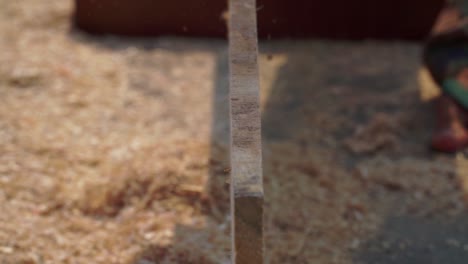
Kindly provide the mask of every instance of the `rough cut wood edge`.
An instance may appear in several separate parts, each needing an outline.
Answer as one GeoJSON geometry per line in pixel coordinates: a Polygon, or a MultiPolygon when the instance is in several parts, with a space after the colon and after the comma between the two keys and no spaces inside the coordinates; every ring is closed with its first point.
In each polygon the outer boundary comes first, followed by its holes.
{"type": "Polygon", "coordinates": [[[258,264],[263,263],[263,186],[261,140],[261,128],[259,100],[259,85],[257,57],[258,53],[256,11],[255,0],[229,0],[229,44],[230,82],[231,147],[231,205],[232,227],[232,263],[239,264],[258,264]]]}

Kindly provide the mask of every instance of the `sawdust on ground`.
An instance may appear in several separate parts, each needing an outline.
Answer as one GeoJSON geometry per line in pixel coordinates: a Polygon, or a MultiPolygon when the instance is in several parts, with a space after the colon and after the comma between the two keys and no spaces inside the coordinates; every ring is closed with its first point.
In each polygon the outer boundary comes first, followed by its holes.
{"type": "MultiPolygon", "coordinates": [[[[91,37],[70,29],[71,1],[0,0],[0,263],[111,263],[134,264],[165,263],[227,263],[229,258],[228,174],[229,168],[226,134],[228,130],[226,90],[227,76],[225,43],[218,40],[192,40],[171,38],[130,40],[113,37],[91,37]]],[[[419,217],[454,217],[463,212],[464,156],[433,155],[426,147],[431,125],[428,104],[420,101],[418,80],[419,46],[412,44],[300,42],[282,41],[263,45],[261,59],[266,205],[265,226],[267,263],[355,263],[357,252],[378,233],[389,215],[410,214],[419,217]]]]}

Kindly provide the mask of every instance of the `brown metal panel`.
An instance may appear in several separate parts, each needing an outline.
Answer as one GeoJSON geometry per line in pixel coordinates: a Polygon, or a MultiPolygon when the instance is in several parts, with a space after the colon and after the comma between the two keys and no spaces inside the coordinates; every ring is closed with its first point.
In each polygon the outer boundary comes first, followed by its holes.
{"type": "MultiPolygon", "coordinates": [[[[387,39],[397,38],[404,39],[421,39],[429,32],[438,12],[442,6],[445,0],[402,0],[386,1],[364,0],[299,0],[295,1],[279,0],[259,0],[257,4],[259,28],[259,35],[264,38],[295,37],[306,37],[356,39],[368,38],[387,39]]],[[[169,1],[151,0],[76,0],[76,24],[81,28],[94,33],[109,33],[131,35],[155,36],[162,35],[176,35],[214,37],[226,37],[226,26],[222,17],[227,8],[227,1],[219,0],[199,0],[195,1],[175,0],[169,1]]]]}

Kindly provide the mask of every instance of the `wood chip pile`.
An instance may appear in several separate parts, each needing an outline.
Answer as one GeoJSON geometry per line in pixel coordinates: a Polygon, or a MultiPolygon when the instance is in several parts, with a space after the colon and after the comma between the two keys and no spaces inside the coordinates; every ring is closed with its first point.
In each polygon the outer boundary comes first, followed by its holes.
{"type": "MultiPolygon", "coordinates": [[[[126,39],[114,37],[91,37],[71,30],[69,22],[73,1],[0,0],[0,263],[94,263],[139,264],[162,263],[227,263],[229,258],[228,176],[229,172],[227,141],[227,44],[217,40],[191,40],[174,38],[150,39],[126,39]]],[[[462,154],[455,157],[433,154],[426,147],[431,128],[431,114],[429,104],[420,101],[420,90],[428,83],[418,82],[420,46],[406,43],[333,43],[321,41],[280,41],[263,44],[261,57],[262,103],[264,126],[264,160],[266,203],[266,255],[268,263],[359,263],[361,254],[371,242],[377,248],[386,249],[387,241],[374,242],[390,218],[406,215],[424,219],[448,219],[457,217],[463,212],[467,162],[462,154]]]]}

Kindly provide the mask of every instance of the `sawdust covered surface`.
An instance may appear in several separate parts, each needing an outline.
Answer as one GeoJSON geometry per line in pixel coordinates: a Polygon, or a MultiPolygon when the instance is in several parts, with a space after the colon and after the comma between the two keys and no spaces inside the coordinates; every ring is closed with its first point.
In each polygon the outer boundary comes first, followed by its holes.
{"type": "MultiPolygon", "coordinates": [[[[0,0],[0,99],[0,263],[111,263],[134,264],[165,263],[227,263],[229,258],[228,176],[229,172],[227,141],[224,137],[228,128],[226,90],[227,76],[225,43],[219,41],[174,39],[134,40],[106,37],[96,38],[70,30],[71,1],[56,0],[45,3],[31,0],[17,1],[0,0]]],[[[266,255],[268,263],[355,263],[358,252],[380,233],[389,216],[410,215],[423,218],[455,218],[464,211],[463,194],[464,157],[432,155],[425,147],[430,129],[429,107],[419,101],[417,77],[419,47],[413,44],[290,42],[266,44],[261,56],[262,106],[264,120],[265,222],[266,255]]],[[[389,246],[383,241],[375,244],[378,249],[389,246]]]]}

